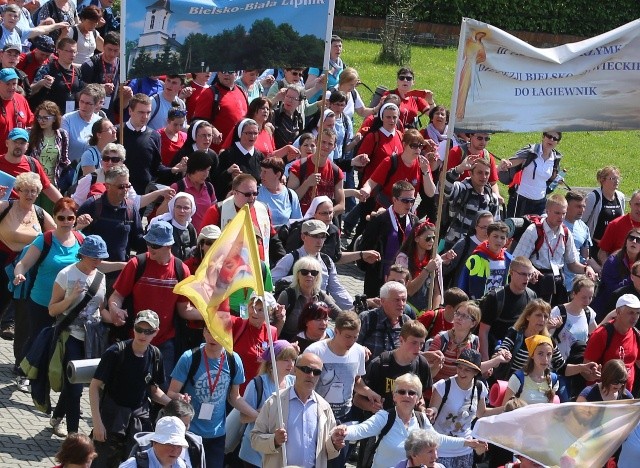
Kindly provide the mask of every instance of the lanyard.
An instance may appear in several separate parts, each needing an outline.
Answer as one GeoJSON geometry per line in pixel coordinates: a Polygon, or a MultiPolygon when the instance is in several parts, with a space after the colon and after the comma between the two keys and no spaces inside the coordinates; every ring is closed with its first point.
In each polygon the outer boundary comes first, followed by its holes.
{"type": "Polygon", "coordinates": [[[104,77],[104,82],[107,83],[113,83],[116,71],[117,66],[117,62],[116,60],[116,64],[109,64],[104,61],[104,57],[102,56],[101,55],[101,60],[103,69],[104,77]],[[113,68],[111,73],[107,73],[107,66],[108,65],[113,68]]]}
{"type": "Polygon", "coordinates": [[[205,364],[211,396],[213,395],[219,379],[223,365],[224,365],[225,355],[224,350],[221,355],[218,370],[214,381],[212,383],[208,360],[204,347],[202,351],[205,364]]]}
{"type": "Polygon", "coordinates": [[[60,72],[61,77],[65,85],[71,94],[71,92],[75,77],[75,68],[72,64],[71,69],[71,80],[67,81],[64,71],[66,71],[58,64],[60,63],[56,62],[56,66],[60,72]]]}
{"type": "Polygon", "coordinates": [[[545,241],[550,253],[550,262],[552,261],[555,253],[559,245],[561,240],[561,236],[559,234],[554,248],[552,249],[545,231],[544,235],[545,241]]]}

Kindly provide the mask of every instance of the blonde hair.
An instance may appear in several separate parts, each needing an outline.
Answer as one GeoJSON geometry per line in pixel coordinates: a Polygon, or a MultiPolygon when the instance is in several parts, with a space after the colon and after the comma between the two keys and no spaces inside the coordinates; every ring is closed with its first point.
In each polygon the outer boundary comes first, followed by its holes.
{"type": "Polygon", "coordinates": [[[319,274],[315,276],[314,281],[314,286],[313,290],[314,294],[319,292],[321,284],[322,276],[322,266],[319,261],[315,258],[310,256],[304,256],[295,262],[293,269],[292,288],[299,288],[298,274],[301,269],[306,269],[319,271],[319,274]]]}
{"type": "Polygon", "coordinates": [[[43,186],[39,175],[33,172],[25,172],[27,173],[22,173],[16,176],[14,184],[14,188],[16,191],[20,191],[23,189],[33,188],[37,189],[39,194],[42,190],[43,186]]]}
{"type": "Polygon", "coordinates": [[[605,178],[611,176],[611,175],[615,175],[619,176],[620,174],[620,170],[616,166],[610,165],[602,168],[597,171],[596,176],[597,180],[601,183],[603,182],[605,178]]]}
{"type": "Polygon", "coordinates": [[[547,208],[553,205],[557,205],[563,207],[569,206],[568,205],[568,203],[566,199],[562,194],[558,193],[553,193],[547,197],[546,206],[547,208]]]}
{"type": "Polygon", "coordinates": [[[404,384],[413,387],[417,392],[420,397],[422,393],[422,384],[418,376],[412,373],[405,373],[395,379],[392,385],[392,390],[395,392],[397,388],[398,384],[404,384]]]}
{"type": "MultiPolygon", "coordinates": [[[[513,326],[514,329],[518,331],[523,331],[527,328],[529,321],[529,317],[534,313],[539,310],[543,311],[550,317],[551,306],[547,302],[540,298],[536,298],[528,303],[525,307],[523,311],[513,326]]],[[[538,333],[539,335],[550,336],[546,324],[545,325],[542,331],[538,333]]]]}

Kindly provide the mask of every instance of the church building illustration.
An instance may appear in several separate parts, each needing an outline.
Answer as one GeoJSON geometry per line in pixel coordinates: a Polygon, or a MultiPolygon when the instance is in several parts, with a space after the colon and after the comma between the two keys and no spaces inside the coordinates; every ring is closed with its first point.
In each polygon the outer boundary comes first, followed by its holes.
{"type": "Polygon", "coordinates": [[[137,46],[131,52],[128,61],[130,68],[135,61],[137,57],[143,53],[149,54],[152,59],[155,59],[158,55],[162,54],[167,45],[176,53],[180,49],[181,45],[176,39],[176,33],[169,34],[169,20],[173,12],[170,6],[170,0],[158,0],[146,7],[143,31],[138,38],[137,46]]]}

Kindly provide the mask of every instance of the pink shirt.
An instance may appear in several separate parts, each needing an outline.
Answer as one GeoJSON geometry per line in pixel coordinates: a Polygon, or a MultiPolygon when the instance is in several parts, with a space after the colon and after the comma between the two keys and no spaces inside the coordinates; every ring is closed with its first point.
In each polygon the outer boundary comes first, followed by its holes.
{"type": "MultiPolygon", "coordinates": [[[[186,187],[184,191],[194,197],[196,205],[196,210],[191,220],[191,222],[196,230],[196,232],[200,232],[204,215],[210,206],[217,202],[215,191],[212,190],[212,195],[210,196],[206,185],[208,182],[202,185],[199,191],[191,182],[188,177],[184,177],[185,188],[186,187]]],[[[170,185],[174,190],[178,191],[177,183],[170,185]]]]}

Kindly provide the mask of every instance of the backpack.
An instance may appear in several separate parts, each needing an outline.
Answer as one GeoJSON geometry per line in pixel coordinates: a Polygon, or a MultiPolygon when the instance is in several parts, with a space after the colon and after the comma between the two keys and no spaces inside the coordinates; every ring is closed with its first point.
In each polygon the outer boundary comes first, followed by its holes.
{"type": "MultiPolygon", "coordinates": [[[[448,331],[440,331],[436,336],[440,336],[441,340],[440,351],[444,352],[448,344],[449,340],[448,331]]],[[[472,334],[471,343],[471,349],[479,351],[479,336],[472,334]]]]}
{"type": "MultiPolygon", "coordinates": [[[[22,31],[19,27],[15,26],[14,25],[14,30],[21,38],[22,36],[22,31]]],[[[2,39],[4,31],[4,28],[0,27],[0,39],[2,39]]],[[[29,56],[27,54],[27,60],[29,60],[29,56]]],[[[28,65],[28,62],[27,63],[28,65]]]]}
{"type": "Polygon", "coordinates": [[[151,97],[151,98],[155,103],[155,108],[150,117],[148,121],[150,122],[155,118],[158,113],[160,109],[160,94],[156,94],[151,97]]]}
{"type": "MultiPolygon", "coordinates": [[[[522,173],[525,168],[534,163],[533,179],[535,178],[537,166],[537,161],[539,146],[541,144],[529,144],[517,152],[515,158],[518,159],[522,159],[523,154],[525,157],[525,161],[519,166],[514,169],[500,172],[500,181],[509,186],[510,191],[516,191],[521,182],[522,173]]],[[[547,187],[554,181],[559,171],[560,162],[563,155],[555,150],[555,155],[552,174],[550,178],[546,181],[547,187]]]]}
{"type": "MultiPolygon", "coordinates": [[[[95,201],[95,205],[93,217],[93,221],[100,219],[103,208],[103,201],[101,195],[95,195],[92,197],[95,201]]],[[[126,222],[132,222],[134,218],[134,202],[128,198],[125,198],[126,210],[126,222]]]]}
{"type": "MultiPolygon", "coordinates": [[[[183,192],[187,191],[186,190],[186,184],[184,180],[184,178],[180,179],[176,182],[177,186],[176,193],[183,192]]],[[[208,181],[205,181],[205,186],[207,190],[208,194],[210,198],[215,198],[214,189],[213,185],[208,181]]]]}
{"type": "MultiPolygon", "coordinates": [[[[517,398],[519,398],[523,390],[525,378],[524,370],[520,369],[516,371],[515,370],[514,374],[518,379],[520,383],[518,390],[514,396],[517,398]]],[[[554,388],[558,380],[557,374],[551,371],[551,386],[554,388]]]]}
{"type": "MultiPolygon", "coordinates": [[[[607,322],[599,327],[604,327],[607,334],[606,343],[599,361],[602,361],[607,350],[611,344],[613,337],[615,333],[615,329],[612,322],[607,322]]],[[[632,327],[634,334],[636,338],[636,345],[640,351],[640,332],[636,327],[632,327]]]]}
{"type": "MultiPolygon", "coordinates": [[[[190,382],[192,386],[195,386],[195,382],[194,378],[202,360],[202,351],[200,346],[192,348],[192,357],[187,376],[179,393],[184,393],[187,383],[190,382]]],[[[237,364],[234,357],[235,353],[230,354],[225,350],[222,351],[224,352],[228,363],[230,375],[230,383],[227,395],[229,394],[232,385],[237,372],[237,364]]]]}
{"type": "MultiPolygon", "coordinates": [[[[530,225],[534,224],[536,228],[537,236],[532,254],[535,254],[538,259],[539,257],[539,252],[544,244],[545,236],[543,225],[544,218],[542,216],[529,214],[530,215],[525,215],[521,218],[509,218],[505,220],[505,224],[509,227],[509,233],[512,240],[511,245],[509,248],[510,254],[514,251],[523,234],[530,225]]],[[[563,232],[563,239],[565,250],[568,240],[568,235],[569,231],[566,225],[561,225],[563,232]]]]}
{"type": "MultiPolygon", "coordinates": [[[[504,309],[505,302],[506,296],[506,286],[500,286],[494,290],[496,301],[496,315],[495,320],[497,321],[500,317],[504,309]]],[[[528,303],[536,297],[536,296],[534,291],[527,287],[526,288],[524,293],[528,303]]]]}
{"type": "MultiPolygon", "coordinates": [[[[562,324],[556,328],[551,338],[558,344],[559,342],[559,337],[560,333],[566,324],[567,318],[567,312],[566,308],[564,304],[559,304],[558,307],[562,320],[562,324]]],[[[590,307],[586,307],[582,310],[584,310],[586,317],[587,321],[587,325],[589,325],[591,318],[591,312],[589,308],[590,307]]]]}
{"type": "MultiPolygon", "coordinates": [[[[359,468],[371,468],[372,466],[375,453],[380,443],[393,426],[396,418],[396,410],[394,406],[388,411],[388,415],[386,423],[377,437],[375,442],[373,445],[369,445],[366,452],[362,458],[362,462],[359,466],[359,468]]],[[[430,423],[428,422],[425,414],[421,412],[413,412],[421,429],[425,429],[430,427],[430,423]]]]}
{"type": "MultiPolygon", "coordinates": [[[[95,172],[90,173],[91,177],[90,187],[87,196],[89,198],[95,195],[100,195],[106,191],[106,187],[104,183],[99,184],[105,188],[101,191],[97,191],[95,187],[97,179],[97,172],[93,171],[95,172]]],[[[69,197],[75,193],[77,189],[78,183],[77,179],[76,182],[69,187],[64,195],[69,197]]],[[[77,166],[80,167],[80,165],[77,166]]]]}
{"type": "MultiPolygon", "coordinates": [[[[451,382],[454,377],[450,377],[445,380],[445,385],[444,394],[442,395],[440,405],[438,406],[436,416],[434,420],[434,423],[440,415],[440,412],[447,400],[450,392],[451,386],[451,382]]],[[[469,405],[472,406],[473,402],[473,395],[475,390],[476,401],[479,401],[482,390],[482,383],[480,380],[476,380],[472,389],[471,400],[469,405]]]]}
{"type": "MultiPolygon", "coordinates": [[[[77,43],[78,42],[79,34],[78,26],[77,25],[73,27],[72,28],[72,36],[73,40],[77,43]]],[[[98,34],[96,30],[95,29],[92,31],[94,39],[97,43],[97,38],[98,34]]]]}

